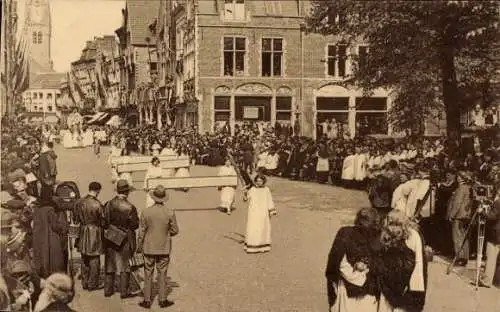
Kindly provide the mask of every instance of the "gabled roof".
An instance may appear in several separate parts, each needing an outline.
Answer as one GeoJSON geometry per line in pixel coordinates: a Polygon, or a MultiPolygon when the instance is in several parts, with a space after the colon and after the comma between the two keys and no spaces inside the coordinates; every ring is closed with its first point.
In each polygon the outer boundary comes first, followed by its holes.
{"type": "Polygon", "coordinates": [[[30,84],[29,88],[32,89],[32,88],[41,89],[59,89],[61,85],[62,80],[67,76],[63,73],[42,73],[35,76],[30,84]]]}
{"type": "Polygon", "coordinates": [[[128,15],[127,27],[130,34],[130,41],[131,45],[147,45],[146,38],[151,38],[151,44],[154,44],[153,36],[155,35],[151,33],[148,26],[157,19],[160,8],[160,2],[151,0],[126,0],[126,7],[128,15]]]}

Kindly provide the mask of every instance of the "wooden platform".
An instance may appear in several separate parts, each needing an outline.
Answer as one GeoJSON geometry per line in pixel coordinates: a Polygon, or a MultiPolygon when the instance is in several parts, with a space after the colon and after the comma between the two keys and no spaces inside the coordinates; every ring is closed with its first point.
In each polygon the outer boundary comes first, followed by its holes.
{"type": "Polygon", "coordinates": [[[238,184],[238,180],[237,176],[208,176],[204,177],[183,177],[161,178],[152,178],[147,181],[147,188],[152,189],[159,185],[161,185],[168,189],[189,188],[200,188],[213,187],[232,186],[236,187],[238,184]]]}

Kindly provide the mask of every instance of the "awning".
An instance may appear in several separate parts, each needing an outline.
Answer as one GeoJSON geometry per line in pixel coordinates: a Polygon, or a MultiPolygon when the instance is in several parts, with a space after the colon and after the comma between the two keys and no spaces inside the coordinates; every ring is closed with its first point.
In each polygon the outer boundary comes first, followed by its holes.
{"type": "Polygon", "coordinates": [[[107,114],[108,113],[103,112],[99,112],[92,116],[92,118],[86,123],[91,124],[97,121],[107,114]]]}
{"type": "Polygon", "coordinates": [[[115,115],[110,118],[110,120],[105,124],[107,125],[115,127],[119,127],[122,123],[119,116],[117,115],[115,115]]]}

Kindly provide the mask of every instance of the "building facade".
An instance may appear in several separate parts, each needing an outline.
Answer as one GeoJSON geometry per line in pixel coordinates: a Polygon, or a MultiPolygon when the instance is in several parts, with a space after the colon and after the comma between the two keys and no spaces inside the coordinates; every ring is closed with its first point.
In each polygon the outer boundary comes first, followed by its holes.
{"type": "Polygon", "coordinates": [[[346,83],[357,61],[362,61],[369,48],[362,44],[351,46],[341,45],[335,37],[305,33],[304,18],[310,9],[310,1],[288,0],[267,1],[229,0],[187,0],[172,2],[171,10],[174,30],[169,33],[176,36],[172,47],[175,51],[175,90],[178,101],[178,125],[185,126],[196,122],[200,132],[211,132],[227,123],[233,131],[237,125],[247,122],[263,122],[267,124],[298,125],[302,135],[315,137],[321,129],[321,123],[335,119],[353,136],[360,132],[390,134],[392,129],[387,120],[392,98],[387,90],[375,90],[370,97],[363,97],[363,91],[346,83]],[[195,117],[189,116],[190,111],[194,111],[195,117]]]}
{"type": "Polygon", "coordinates": [[[118,43],[114,35],[106,35],[102,37],[94,37],[92,41],[87,41],[79,59],[71,63],[70,80],[70,89],[73,93],[77,94],[80,102],[78,106],[82,107],[107,108],[118,108],[120,100],[120,60],[118,43]]]}
{"type": "Polygon", "coordinates": [[[23,102],[25,106],[26,114],[33,121],[38,121],[46,123],[57,123],[60,117],[60,112],[57,103],[59,102],[61,94],[61,83],[65,78],[65,74],[55,73],[47,73],[45,74],[39,74],[31,83],[29,88],[23,94],[23,102]]]}

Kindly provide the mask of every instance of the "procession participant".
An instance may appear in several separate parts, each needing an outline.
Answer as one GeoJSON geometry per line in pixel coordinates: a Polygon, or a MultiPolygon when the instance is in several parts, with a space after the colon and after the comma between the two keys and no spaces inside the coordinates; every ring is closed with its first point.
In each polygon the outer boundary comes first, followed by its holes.
{"type": "Polygon", "coordinates": [[[106,274],[104,288],[104,293],[105,297],[111,297],[114,293],[114,286],[115,274],[120,274],[120,292],[121,298],[129,298],[134,296],[128,292],[130,277],[130,259],[134,254],[136,247],[136,238],[135,231],[139,225],[137,210],[135,206],[128,201],[128,197],[130,190],[130,186],[126,180],[119,180],[116,185],[116,189],[117,195],[106,204],[103,213],[103,218],[105,258],[105,270],[106,274]]]}
{"type": "Polygon", "coordinates": [[[101,219],[103,210],[102,204],[98,198],[102,188],[101,184],[97,182],[91,182],[88,189],[89,191],[88,195],[81,199],[76,203],[73,215],[75,223],[80,225],[80,231],[77,243],[77,248],[82,256],[82,289],[90,291],[100,289],[99,283],[100,267],[100,256],[103,252],[101,219]]]}
{"type": "Polygon", "coordinates": [[[347,151],[347,155],[344,159],[343,161],[342,174],[341,176],[344,187],[348,188],[352,188],[353,184],[355,169],[354,164],[355,166],[355,154],[354,156],[353,151],[350,147],[347,151]]]}
{"type": "MultiPolygon", "coordinates": [[[[180,178],[190,177],[189,167],[181,167],[176,170],[174,174],[175,177],[180,178]]],[[[176,155],[180,158],[189,158],[189,154],[186,147],[181,147],[176,155]]],[[[190,189],[186,188],[181,189],[185,192],[186,192],[190,189]]],[[[191,163],[191,161],[188,162],[191,163]]]]}
{"type": "Polygon", "coordinates": [[[100,157],[100,151],[101,139],[98,131],[94,131],[93,138],[93,144],[94,154],[98,157],[100,157]]]}
{"type": "Polygon", "coordinates": [[[446,218],[451,224],[454,249],[455,255],[458,259],[456,263],[459,266],[464,266],[467,264],[469,257],[469,242],[466,236],[466,230],[471,217],[472,202],[471,195],[471,185],[472,177],[467,168],[460,168],[458,173],[457,180],[458,184],[449,201],[446,218]]]}
{"type": "Polygon", "coordinates": [[[83,147],[93,146],[94,137],[94,133],[90,127],[89,127],[83,132],[82,137],[82,143],[83,147]]]}
{"type": "MultiPolygon", "coordinates": [[[[164,177],[164,171],[161,167],[159,158],[156,156],[154,156],[151,161],[151,163],[146,172],[146,174],[144,180],[144,190],[148,191],[148,180],[154,178],[160,178],[164,177]]],[[[146,196],[146,206],[144,207],[149,207],[153,205],[154,203],[148,193],[146,196]]]]}
{"type": "Polygon", "coordinates": [[[321,145],[317,153],[317,158],[316,167],[315,169],[318,182],[323,183],[328,183],[328,179],[329,179],[328,175],[330,171],[329,161],[328,156],[328,151],[326,146],[325,145],[321,145]]]}
{"type": "Polygon", "coordinates": [[[329,305],[332,312],[351,311],[362,311],[373,312],[377,311],[377,278],[373,273],[374,257],[378,244],[377,240],[379,235],[380,219],[376,210],[371,208],[365,208],[358,211],[354,225],[342,227],[337,233],[329,253],[325,275],[327,280],[327,289],[329,305]]]}
{"type": "Polygon", "coordinates": [[[179,230],[174,210],[166,205],[168,199],[168,195],[165,188],[159,185],[148,194],[155,201],[153,205],[148,207],[141,212],[138,236],[138,253],[143,253],[145,263],[144,296],[144,300],[139,304],[141,307],[150,309],[152,300],[152,282],[155,264],[157,269],[159,293],[159,306],[163,308],[171,306],[175,303],[168,300],[167,273],[170,258],[172,242],[171,237],[176,236],[179,230]]]}
{"type": "Polygon", "coordinates": [[[161,151],[160,155],[177,156],[177,154],[173,148],[172,147],[170,143],[166,142],[162,145],[164,145],[164,147],[161,151]]]}
{"type": "Polygon", "coordinates": [[[380,254],[380,266],[376,273],[379,277],[381,292],[378,312],[409,311],[422,311],[425,303],[425,299],[427,278],[427,267],[426,260],[424,256],[424,244],[416,225],[412,223],[401,211],[391,211],[385,220],[381,236],[381,242],[383,247],[380,254]]]}
{"type": "Polygon", "coordinates": [[[373,177],[370,182],[371,183],[368,188],[368,197],[370,201],[372,208],[376,209],[380,216],[383,217],[390,211],[392,191],[391,192],[390,182],[389,178],[382,173],[380,168],[376,167],[372,170],[373,177]]]}
{"type": "Polygon", "coordinates": [[[55,200],[59,194],[56,193],[53,198],[50,193],[46,192],[42,194],[40,206],[34,210],[33,221],[33,236],[34,258],[35,269],[38,275],[43,278],[47,278],[51,274],[57,272],[65,272],[67,265],[67,236],[69,228],[66,212],[58,207],[55,200]]]}
{"type": "Polygon", "coordinates": [[[248,253],[252,253],[269,252],[271,249],[271,226],[270,217],[277,214],[270,189],[266,185],[266,180],[265,176],[258,174],[254,179],[254,186],[250,188],[245,196],[249,203],[248,210],[245,243],[245,251],[248,253]]]}
{"type": "MultiPolygon", "coordinates": [[[[131,186],[133,185],[132,172],[120,172],[119,175],[118,179],[121,180],[125,180],[129,183],[127,184],[131,186]]],[[[119,164],[128,164],[130,161],[130,156],[121,156],[119,160],[119,164]]]]}
{"type": "Polygon", "coordinates": [[[419,167],[417,173],[413,180],[411,189],[408,197],[406,209],[406,216],[411,219],[418,220],[422,218],[429,218],[432,212],[431,209],[431,199],[433,191],[430,182],[430,176],[425,164],[424,164],[419,167]]]}
{"type": "Polygon", "coordinates": [[[279,156],[275,148],[271,148],[267,156],[265,166],[265,170],[267,175],[276,175],[278,174],[277,169],[278,171],[279,156]]]}
{"type": "Polygon", "coordinates": [[[354,169],[354,177],[355,183],[356,188],[361,189],[362,189],[364,185],[363,185],[366,178],[366,169],[368,157],[366,153],[362,151],[362,149],[358,146],[356,147],[355,148],[355,153],[354,158],[355,156],[354,169]]]}
{"type": "MultiPolygon", "coordinates": [[[[232,186],[224,186],[220,188],[220,207],[226,211],[229,216],[231,214],[232,206],[234,202],[235,194],[236,187],[232,186]]],[[[237,174],[236,170],[235,170],[229,157],[226,157],[225,164],[219,169],[218,176],[236,176],[237,174]]]]}
{"type": "Polygon", "coordinates": [[[42,148],[39,160],[40,163],[39,168],[39,174],[41,185],[41,196],[49,199],[52,195],[53,189],[56,182],[57,170],[57,165],[56,161],[57,157],[53,149],[53,143],[49,142],[42,148]],[[44,193],[48,193],[45,196],[44,193]]]}

